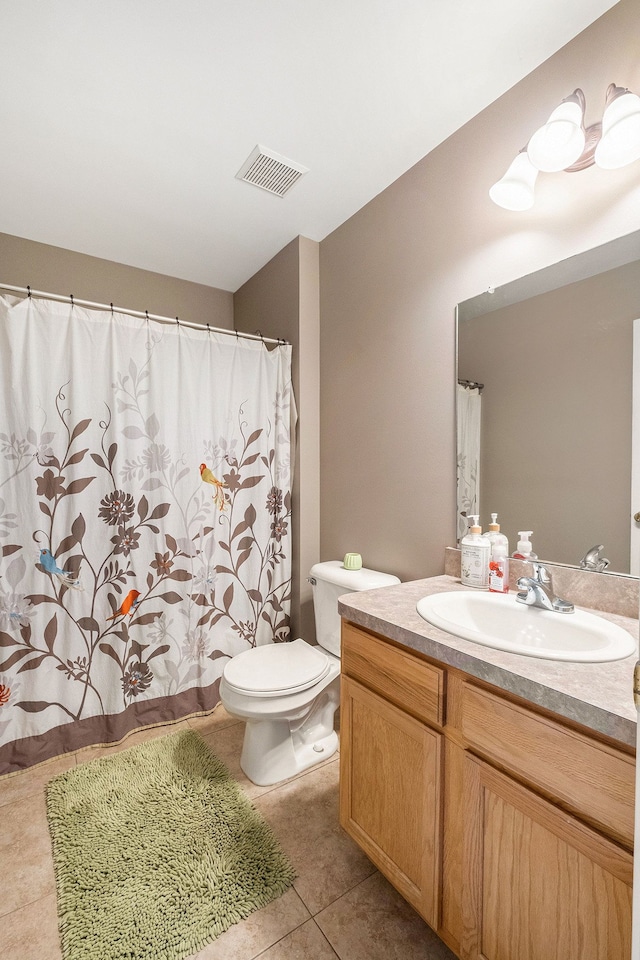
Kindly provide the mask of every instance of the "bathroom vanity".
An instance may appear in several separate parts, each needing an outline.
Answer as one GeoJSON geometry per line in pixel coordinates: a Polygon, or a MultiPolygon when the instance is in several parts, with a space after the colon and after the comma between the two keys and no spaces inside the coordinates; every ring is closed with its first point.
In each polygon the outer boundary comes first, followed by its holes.
{"type": "MultiPolygon", "coordinates": [[[[341,757],[340,814],[341,824],[395,887],[461,959],[474,960],[630,960],[636,715],[632,690],[635,656],[609,663],[561,663],[503,652],[460,639],[429,624],[416,613],[416,601],[433,592],[464,589],[454,577],[444,576],[342,597],[338,606],[342,617],[341,757]]],[[[638,620],[601,613],[636,635],[638,620]]]]}

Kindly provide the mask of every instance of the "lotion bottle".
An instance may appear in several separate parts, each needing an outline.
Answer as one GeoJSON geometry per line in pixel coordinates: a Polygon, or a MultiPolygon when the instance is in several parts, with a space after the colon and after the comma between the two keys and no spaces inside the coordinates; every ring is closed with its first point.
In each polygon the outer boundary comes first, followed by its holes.
{"type": "Polygon", "coordinates": [[[487,590],[488,585],[490,542],[482,535],[482,529],[478,524],[478,516],[471,516],[469,530],[461,542],[461,583],[466,586],[487,590]]]}
{"type": "Polygon", "coordinates": [[[508,541],[505,535],[500,532],[500,525],[497,519],[497,513],[492,513],[488,531],[482,535],[488,540],[492,547],[495,542],[498,542],[506,546],[508,555],[508,541]]]}

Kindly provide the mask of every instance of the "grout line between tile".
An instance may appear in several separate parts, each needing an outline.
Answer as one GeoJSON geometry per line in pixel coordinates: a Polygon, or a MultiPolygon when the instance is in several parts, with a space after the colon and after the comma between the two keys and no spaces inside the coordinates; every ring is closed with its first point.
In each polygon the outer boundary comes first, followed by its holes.
{"type": "MultiPolygon", "coordinates": [[[[370,880],[373,875],[379,872],[373,863],[371,863],[371,872],[365,877],[353,884],[353,886],[345,890],[333,900],[326,904],[319,910],[312,914],[312,918],[315,919],[328,908],[337,903],[344,897],[348,895],[354,890],[362,884],[370,880]]],[[[310,909],[303,899],[301,894],[295,889],[308,911],[310,909]]]]}
{"type": "Polygon", "coordinates": [[[333,945],[319,925],[314,918],[312,918],[313,922],[320,933],[324,941],[325,941],[335,957],[339,960],[350,960],[350,958],[348,957],[341,958],[333,945]]]}
{"type": "Polygon", "coordinates": [[[56,902],[56,909],[57,907],[57,891],[55,885],[50,892],[38,897],[33,900],[22,903],[7,913],[2,913],[0,909],[0,920],[5,921],[14,914],[19,913],[20,911],[33,906],[50,897],[53,896],[56,902]]]}
{"type": "Polygon", "coordinates": [[[275,946],[283,941],[291,934],[313,919],[309,916],[302,921],[277,940],[276,940],[263,950],[249,958],[246,960],[258,960],[258,958],[263,956],[275,946]]]}

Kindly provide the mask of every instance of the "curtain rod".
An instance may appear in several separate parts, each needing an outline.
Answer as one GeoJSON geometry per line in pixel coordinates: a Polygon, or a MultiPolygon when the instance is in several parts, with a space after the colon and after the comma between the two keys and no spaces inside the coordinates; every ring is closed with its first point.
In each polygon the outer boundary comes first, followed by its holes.
{"type": "Polygon", "coordinates": [[[29,287],[21,287],[0,283],[0,289],[18,293],[25,294],[30,298],[35,297],[70,303],[71,306],[75,305],[125,314],[162,323],[182,325],[194,329],[211,331],[228,335],[255,340],[260,340],[265,343],[290,345],[288,341],[281,339],[275,339],[262,336],[259,332],[255,334],[215,327],[208,324],[199,324],[188,321],[182,321],[177,317],[171,318],[125,308],[115,307],[113,303],[105,304],[82,300],[73,297],[33,290],[29,287]]]}
{"type": "Polygon", "coordinates": [[[484,384],[480,383],[476,381],[460,379],[458,381],[459,385],[472,389],[477,389],[481,392],[484,388],[484,384]]]}

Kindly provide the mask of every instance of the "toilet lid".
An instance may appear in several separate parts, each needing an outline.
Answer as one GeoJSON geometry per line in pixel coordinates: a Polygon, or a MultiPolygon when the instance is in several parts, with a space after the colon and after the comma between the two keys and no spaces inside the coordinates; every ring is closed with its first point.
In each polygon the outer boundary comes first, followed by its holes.
{"type": "Polygon", "coordinates": [[[264,645],[250,649],[232,658],[224,667],[224,678],[226,683],[238,692],[251,696],[274,696],[302,691],[311,686],[326,674],[330,667],[329,658],[318,648],[312,646],[301,639],[290,642],[264,645]]]}

